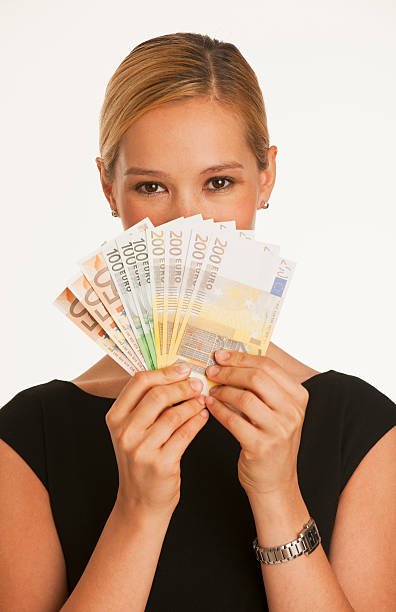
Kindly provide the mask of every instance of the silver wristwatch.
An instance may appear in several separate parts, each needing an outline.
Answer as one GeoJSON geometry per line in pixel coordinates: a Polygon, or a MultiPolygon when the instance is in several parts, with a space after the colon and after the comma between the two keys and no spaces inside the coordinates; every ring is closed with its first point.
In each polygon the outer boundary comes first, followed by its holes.
{"type": "Polygon", "coordinates": [[[273,564],[285,562],[304,554],[309,555],[318,546],[321,541],[321,537],[314,520],[311,516],[309,522],[305,524],[303,529],[298,535],[297,539],[280,546],[267,548],[259,546],[257,536],[252,544],[255,551],[257,560],[264,564],[273,564]]]}

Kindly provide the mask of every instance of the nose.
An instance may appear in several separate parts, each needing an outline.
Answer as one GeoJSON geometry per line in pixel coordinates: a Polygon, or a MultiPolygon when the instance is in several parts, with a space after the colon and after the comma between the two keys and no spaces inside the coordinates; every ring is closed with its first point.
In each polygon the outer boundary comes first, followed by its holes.
{"type": "Polygon", "coordinates": [[[178,199],[174,201],[174,206],[173,206],[175,217],[179,217],[181,216],[188,217],[199,213],[204,214],[204,208],[203,203],[198,200],[198,198],[189,197],[189,198],[178,199]]]}

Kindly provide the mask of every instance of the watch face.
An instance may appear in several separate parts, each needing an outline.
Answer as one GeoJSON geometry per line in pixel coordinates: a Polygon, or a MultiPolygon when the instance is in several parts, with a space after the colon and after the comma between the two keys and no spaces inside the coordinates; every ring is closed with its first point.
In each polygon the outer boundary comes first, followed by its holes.
{"type": "Polygon", "coordinates": [[[305,535],[305,537],[311,547],[313,547],[318,541],[316,530],[312,529],[313,530],[309,530],[305,535]]]}

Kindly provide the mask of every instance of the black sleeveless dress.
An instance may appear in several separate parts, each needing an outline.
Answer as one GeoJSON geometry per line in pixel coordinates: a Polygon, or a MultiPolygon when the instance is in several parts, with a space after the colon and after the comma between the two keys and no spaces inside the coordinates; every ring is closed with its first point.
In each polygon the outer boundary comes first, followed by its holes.
{"type": "MultiPolygon", "coordinates": [[[[181,498],[172,516],[164,541],[146,608],[147,612],[207,611],[250,612],[268,610],[264,585],[259,562],[255,558],[252,543],[257,534],[248,498],[238,481],[237,466],[240,450],[239,442],[210,414],[208,421],[186,449],[181,461],[181,498]]],[[[87,393],[69,381],[55,379],[20,391],[0,409],[0,437],[24,459],[48,490],[54,519],[64,555],[70,594],[84,571],[114,504],[118,488],[118,469],[105,417],[114,400],[87,393]]],[[[370,449],[386,432],[396,425],[396,404],[372,385],[356,376],[331,370],[315,375],[303,383],[310,394],[303,426],[297,464],[300,489],[309,512],[317,524],[327,556],[339,497],[355,468],[370,449]]]]}

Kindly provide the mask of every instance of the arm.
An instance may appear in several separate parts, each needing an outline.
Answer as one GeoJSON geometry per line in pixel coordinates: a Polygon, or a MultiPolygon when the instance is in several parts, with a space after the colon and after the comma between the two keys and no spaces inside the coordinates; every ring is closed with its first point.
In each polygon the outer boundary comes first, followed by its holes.
{"type": "Polygon", "coordinates": [[[14,449],[0,439],[0,611],[36,612],[75,611],[115,612],[126,611],[131,612],[144,611],[163,541],[172,513],[163,511],[154,513],[136,506],[123,511],[118,498],[110,514],[85,570],[75,588],[68,598],[66,564],[54,521],[47,489],[29,466],[14,449]]]}
{"type": "MultiPolygon", "coordinates": [[[[367,612],[393,609],[396,598],[396,557],[393,550],[393,541],[396,530],[396,426],[386,434],[366,454],[349,479],[340,496],[328,561],[321,544],[311,553],[280,564],[261,566],[270,612],[308,612],[312,611],[331,612],[350,610],[367,612]]],[[[250,502],[256,525],[258,543],[265,547],[277,546],[293,540],[310,517],[300,491],[296,468],[302,425],[309,394],[305,388],[298,384],[274,361],[265,357],[227,351],[226,357],[220,352],[216,352],[216,362],[229,364],[206,370],[209,378],[221,384],[212,388],[206,403],[210,411],[239,441],[242,448],[238,464],[238,476],[250,502]],[[227,407],[225,402],[240,409],[244,418],[227,407]]],[[[384,422],[394,423],[393,407],[376,392],[367,409],[374,409],[378,398],[378,409],[383,411],[384,422]]]]}
{"type": "MultiPolygon", "coordinates": [[[[349,612],[353,609],[341,587],[320,543],[317,548],[309,555],[303,555],[284,563],[270,565],[260,564],[270,612],[310,612],[314,610],[325,612],[349,612]]],[[[265,499],[252,499],[251,504],[256,526],[258,542],[261,546],[269,547],[283,544],[296,538],[298,533],[310,517],[297,483],[282,494],[278,493],[271,496],[267,495],[265,499]]]]}
{"type": "Polygon", "coordinates": [[[199,396],[203,383],[195,379],[187,379],[191,369],[180,363],[166,368],[144,372],[139,372],[127,383],[106,415],[106,423],[109,429],[117,461],[119,476],[119,487],[115,504],[82,577],[62,609],[65,612],[85,612],[90,609],[99,612],[143,612],[147,602],[163,542],[172,514],[180,499],[180,459],[187,446],[207,421],[208,411],[203,412],[204,400],[199,396]]]}
{"type": "MultiPolygon", "coordinates": [[[[393,427],[375,443],[356,468],[343,490],[339,500],[335,523],[330,544],[329,562],[320,544],[309,556],[304,555],[285,563],[261,566],[270,611],[275,612],[279,610],[296,612],[352,610],[356,612],[387,611],[393,609],[396,599],[396,558],[393,544],[396,531],[396,427],[393,427]]],[[[288,495],[265,500],[265,510],[259,500],[251,503],[256,524],[258,541],[263,546],[276,546],[294,539],[309,515],[299,489],[289,489],[288,495]]]]}
{"type": "Polygon", "coordinates": [[[146,509],[142,510],[137,507],[134,512],[124,513],[121,506],[116,502],[83,574],[72,593],[61,609],[62,612],[86,612],[87,610],[121,612],[143,612],[147,602],[163,542],[172,514],[149,514],[146,509]]]}
{"type": "Polygon", "coordinates": [[[180,459],[187,446],[206,422],[208,413],[202,414],[204,400],[200,396],[202,383],[194,379],[187,379],[191,369],[182,364],[145,372],[139,372],[127,383],[106,415],[106,422],[109,429],[117,461],[119,476],[119,487],[116,502],[83,575],[61,611],[84,612],[91,610],[98,612],[143,612],[147,602],[163,542],[171,517],[180,497],[180,459]]]}
{"type": "Polygon", "coordinates": [[[33,408],[41,403],[33,404],[25,394],[1,409],[0,433],[10,444],[0,439],[0,609],[39,612],[60,610],[131,611],[144,610],[169,522],[180,496],[180,459],[187,446],[207,421],[207,410],[202,415],[204,402],[200,396],[201,382],[188,379],[190,369],[180,372],[180,364],[162,369],[138,373],[127,383],[106,415],[106,423],[110,431],[118,466],[119,486],[116,501],[82,575],[69,597],[65,559],[55,524],[45,477],[45,455],[42,446],[41,418],[33,408]]]}
{"type": "MultiPolygon", "coordinates": [[[[216,362],[228,364],[207,369],[207,375],[221,385],[211,388],[207,403],[209,410],[239,441],[242,447],[238,465],[238,477],[249,499],[256,526],[258,545],[265,547],[278,546],[295,539],[298,533],[309,520],[310,516],[299,489],[297,473],[297,457],[305,411],[309,395],[307,390],[296,382],[275,362],[269,358],[230,351],[216,351],[216,362]],[[237,407],[247,419],[227,408],[224,402],[237,407]]],[[[323,548],[321,544],[309,555],[302,555],[285,563],[271,565],[261,564],[268,605],[271,612],[308,612],[312,610],[324,612],[344,612],[353,610],[326,557],[323,548]]]]}

